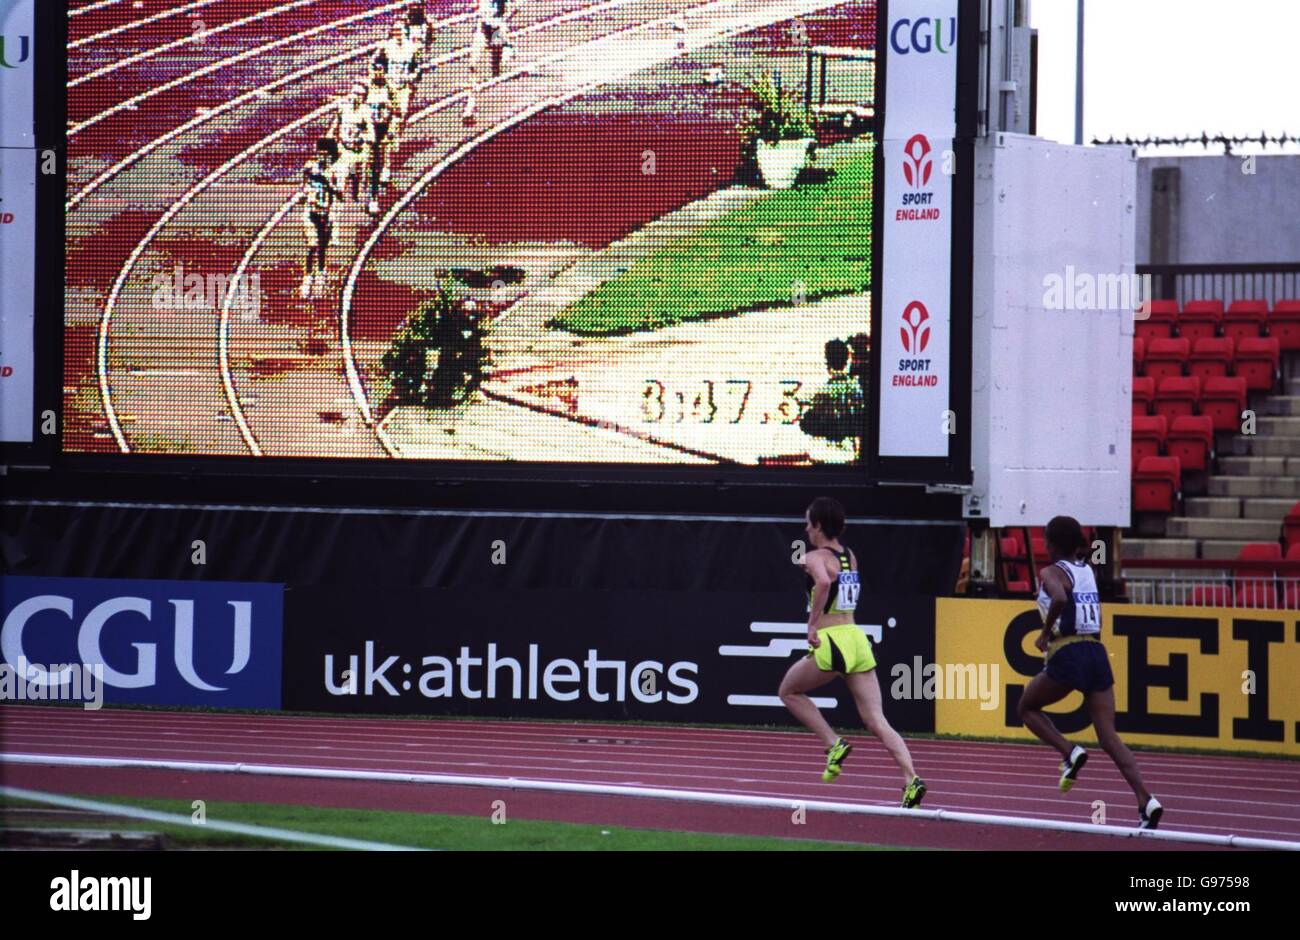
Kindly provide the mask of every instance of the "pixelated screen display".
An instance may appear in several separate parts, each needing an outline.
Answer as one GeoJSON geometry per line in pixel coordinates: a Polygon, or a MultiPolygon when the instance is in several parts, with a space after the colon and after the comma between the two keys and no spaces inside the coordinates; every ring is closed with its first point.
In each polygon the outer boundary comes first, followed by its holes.
{"type": "Polygon", "coordinates": [[[869,395],[872,182],[875,121],[875,3],[799,0],[71,0],[69,14],[64,450],[83,453],[680,465],[811,466],[861,461],[869,395]]]}

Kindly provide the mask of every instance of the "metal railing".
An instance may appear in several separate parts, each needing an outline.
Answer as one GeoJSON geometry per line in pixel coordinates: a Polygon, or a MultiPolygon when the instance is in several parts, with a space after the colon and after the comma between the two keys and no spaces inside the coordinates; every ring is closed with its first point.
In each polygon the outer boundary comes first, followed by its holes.
{"type": "Polygon", "coordinates": [[[1225,308],[1235,300],[1266,300],[1271,310],[1278,300],[1300,298],[1300,262],[1291,263],[1237,264],[1180,264],[1136,265],[1136,274],[1151,276],[1151,299],[1177,300],[1180,308],[1190,300],[1218,299],[1223,301],[1225,308]]]}
{"type": "Polygon", "coordinates": [[[1204,560],[1142,559],[1124,562],[1120,568],[1125,598],[1131,603],[1201,607],[1231,607],[1249,609],[1300,609],[1300,561],[1259,562],[1204,560]]]}

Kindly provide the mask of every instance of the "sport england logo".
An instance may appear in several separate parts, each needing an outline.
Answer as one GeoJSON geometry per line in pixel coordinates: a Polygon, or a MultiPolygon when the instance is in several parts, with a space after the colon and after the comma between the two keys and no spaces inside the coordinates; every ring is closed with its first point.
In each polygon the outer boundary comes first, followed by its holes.
{"type": "Polygon", "coordinates": [[[903,346],[906,352],[919,354],[925,350],[928,344],[930,335],[930,327],[925,325],[930,316],[925,306],[919,301],[913,301],[907,307],[902,316],[904,325],[900,330],[903,346]]]}
{"type": "Polygon", "coordinates": [[[930,155],[932,148],[926,136],[922,134],[915,134],[907,143],[904,148],[906,159],[903,166],[904,173],[908,184],[918,189],[928,184],[933,170],[933,160],[930,155]]]}
{"type": "MultiPolygon", "coordinates": [[[[928,187],[934,172],[934,158],[932,145],[926,135],[918,133],[909,139],[903,149],[902,170],[908,189],[901,194],[899,205],[895,207],[895,222],[936,222],[941,216],[941,209],[934,205],[936,192],[928,187]]],[[[948,166],[945,162],[944,172],[948,173],[948,166]]]]}
{"type": "Polygon", "coordinates": [[[900,330],[903,349],[912,358],[900,358],[891,380],[891,386],[921,388],[938,386],[939,376],[932,371],[932,358],[918,358],[926,349],[931,337],[930,315],[925,305],[918,299],[908,304],[902,315],[903,325],[900,330]]]}

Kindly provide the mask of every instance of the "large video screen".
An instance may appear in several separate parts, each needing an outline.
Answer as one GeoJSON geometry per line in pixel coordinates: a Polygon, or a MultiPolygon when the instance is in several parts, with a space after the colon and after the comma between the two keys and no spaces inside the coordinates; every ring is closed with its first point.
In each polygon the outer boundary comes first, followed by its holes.
{"type": "Polygon", "coordinates": [[[876,141],[876,4],[867,0],[425,0],[73,0],[69,7],[63,450],[67,452],[207,456],[809,467],[862,461],[870,402],[873,173],[876,141]]]}

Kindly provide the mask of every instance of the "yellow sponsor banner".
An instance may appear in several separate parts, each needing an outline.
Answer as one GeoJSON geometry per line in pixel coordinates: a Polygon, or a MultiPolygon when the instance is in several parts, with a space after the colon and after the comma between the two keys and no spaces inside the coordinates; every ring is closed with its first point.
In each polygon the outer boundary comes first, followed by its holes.
{"type": "MultiPolygon", "coordinates": [[[[1115,677],[1116,727],[1129,743],[1300,755],[1300,612],[1142,605],[1104,604],[1102,637],[1115,677]]],[[[1017,717],[1017,705],[1026,683],[1043,668],[1042,654],[1032,645],[1042,622],[1033,602],[939,598],[936,613],[936,662],[942,668],[947,664],[997,664],[1001,686],[995,707],[974,697],[936,699],[936,730],[941,733],[1036,739],[1017,717]]],[[[1095,741],[1081,693],[1072,693],[1048,710],[1060,730],[1072,739],[1095,741]]]]}

